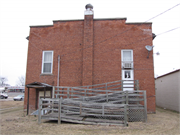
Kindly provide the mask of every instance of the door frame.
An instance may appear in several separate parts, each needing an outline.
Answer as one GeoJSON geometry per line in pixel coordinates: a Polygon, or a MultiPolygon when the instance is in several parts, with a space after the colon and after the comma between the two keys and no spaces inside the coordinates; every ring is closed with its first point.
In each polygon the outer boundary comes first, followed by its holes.
{"type": "Polygon", "coordinates": [[[122,75],[123,87],[123,91],[133,91],[134,90],[134,70],[132,69],[122,69],[122,75]],[[130,74],[127,75],[125,75],[126,72],[130,74]],[[133,83],[132,85],[130,84],[125,84],[128,83],[133,83]],[[133,87],[131,88],[125,88],[127,87],[133,87]],[[129,75],[129,77],[127,76],[129,75]],[[124,80],[126,81],[123,81],[124,80]]]}

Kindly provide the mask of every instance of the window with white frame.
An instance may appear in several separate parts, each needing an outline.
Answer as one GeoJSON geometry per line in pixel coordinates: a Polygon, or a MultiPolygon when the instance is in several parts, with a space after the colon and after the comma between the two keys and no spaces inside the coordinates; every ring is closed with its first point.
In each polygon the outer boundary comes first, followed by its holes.
{"type": "Polygon", "coordinates": [[[133,61],[133,50],[122,50],[121,52],[122,56],[121,54],[122,61],[133,61]]]}
{"type": "Polygon", "coordinates": [[[52,73],[53,61],[53,51],[43,51],[42,64],[42,73],[47,73],[48,74],[52,73]]]}
{"type": "Polygon", "coordinates": [[[122,64],[122,68],[126,69],[130,69],[133,68],[133,50],[121,50],[121,56],[122,64]]]}

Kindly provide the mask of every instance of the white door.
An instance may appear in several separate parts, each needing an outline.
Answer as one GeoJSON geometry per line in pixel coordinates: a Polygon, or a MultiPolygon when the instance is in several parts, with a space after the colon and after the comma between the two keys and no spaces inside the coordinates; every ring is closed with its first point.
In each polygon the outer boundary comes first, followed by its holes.
{"type": "Polygon", "coordinates": [[[133,82],[134,78],[134,75],[133,70],[122,70],[122,75],[123,87],[123,91],[128,91],[126,90],[131,91],[135,90],[134,89],[134,80],[133,82]]]}

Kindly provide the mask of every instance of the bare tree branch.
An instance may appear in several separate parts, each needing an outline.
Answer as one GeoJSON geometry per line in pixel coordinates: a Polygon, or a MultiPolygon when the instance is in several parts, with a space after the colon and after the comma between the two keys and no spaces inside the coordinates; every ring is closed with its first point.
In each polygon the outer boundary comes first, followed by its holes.
{"type": "Polygon", "coordinates": [[[6,84],[4,83],[8,81],[9,80],[5,77],[0,77],[0,86],[5,86],[6,84]]]}
{"type": "Polygon", "coordinates": [[[24,76],[20,76],[19,78],[18,76],[18,81],[15,83],[19,86],[25,86],[25,77],[24,76]]]}

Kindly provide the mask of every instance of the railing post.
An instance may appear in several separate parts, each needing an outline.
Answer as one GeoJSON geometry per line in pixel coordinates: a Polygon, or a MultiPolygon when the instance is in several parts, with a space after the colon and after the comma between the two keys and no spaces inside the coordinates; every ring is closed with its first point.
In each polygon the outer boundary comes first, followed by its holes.
{"type": "Polygon", "coordinates": [[[128,119],[127,114],[127,104],[125,104],[124,107],[124,126],[128,126],[127,123],[128,119]]]}
{"type": "Polygon", "coordinates": [[[54,98],[55,92],[55,86],[53,86],[52,97],[53,98],[54,98]]]}
{"type": "Polygon", "coordinates": [[[85,98],[87,94],[86,95],[87,90],[85,88],[85,98]]]}
{"type": "MultiPolygon", "coordinates": [[[[57,92],[54,93],[56,93],[55,96],[56,99],[58,97],[57,93],[58,94],[57,92]]],[[[57,89],[58,91],[58,88],[56,86],[55,88],[54,86],[55,90],[56,91],[56,87],[57,89]]]]}
{"type": "Polygon", "coordinates": [[[122,100],[122,104],[125,104],[126,101],[124,100],[126,100],[125,95],[126,97],[124,90],[122,93],[123,96],[122,97],[123,102],[122,100]]]}
{"type": "Polygon", "coordinates": [[[82,113],[82,103],[80,101],[80,116],[82,113]]]}
{"type": "Polygon", "coordinates": [[[69,97],[72,98],[71,96],[72,92],[71,93],[71,88],[69,88],[69,97]]]}
{"type": "Polygon", "coordinates": [[[136,90],[139,90],[139,80],[135,80],[135,86],[136,90]]]}
{"type": "Polygon", "coordinates": [[[69,88],[68,86],[67,93],[67,97],[69,100],[69,88]]]}
{"type": "Polygon", "coordinates": [[[73,93],[73,88],[71,88],[71,94],[72,98],[74,98],[73,93]]]}
{"type": "Polygon", "coordinates": [[[60,94],[59,96],[60,93],[59,90],[59,86],[58,89],[56,90],[58,90],[57,94],[58,94],[57,96],[56,99],[57,97],[60,98],[60,94]]]}
{"type": "Polygon", "coordinates": [[[102,116],[104,116],[104,104],[102,104],[102,116]]]}
{"type": "Polygon", "coordinates": [[[139,90],[139,80],[137,80],[137,90],[139,90]]]}
{"type": "Polygon", "coordinates": [[[121,80],[121,91],[123,91],[123,80],[121,80]]]}
{"type": "Polygon", "coordinates": [[[54,113],[54,101],[53,100],[49,102],[52,104],[50,105],[52,110],[52,113],[54,113]]]}
{"type": "Polygon", "coordinates": [[[146,91],[144,91],[144,122],[147,122],[147,102],[146,95],[146,91]]]}
{"type": "Polygon", "coordinates": [[[39,98],[39,102],[38,113],[38,124],[42,123],[41,122],[41,114],[42,106],[42,102],[41,98],[39,98]]]}
{"type": "MultiPolygon", "coordinates": [[[[87,91],[87,96],[90,96],[90,94],[88,94],[88,92],[91,92],[88,90],[87,91]]],[[[89,90],[89,86],[87,86],[87,90],[88,88],[89,90]]]]}
{"type": "Polygon", "coordinates": [[[106,102],[108,102],[108,95],[107,86],[107,82],[106,84],[106,102]]]}
{"type": "Polygon", "coordinates": [[[126,104],[130,104],[127,102],[129,101],[128,92],[127,90],[126,93],[126,104]]]}
{"type": "Polygon", "coordinates": [[[58,124],[61,124],[61,99],[59,99],[58,106],[58,124]]]}

